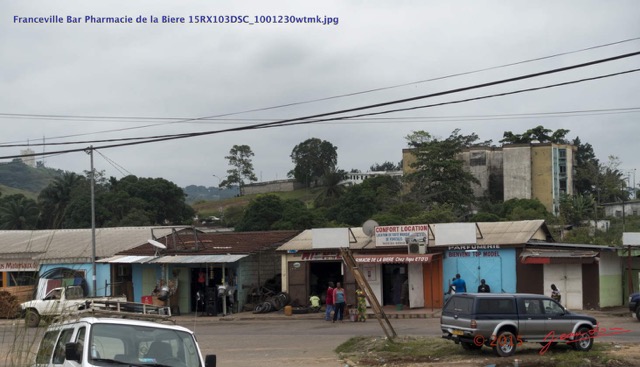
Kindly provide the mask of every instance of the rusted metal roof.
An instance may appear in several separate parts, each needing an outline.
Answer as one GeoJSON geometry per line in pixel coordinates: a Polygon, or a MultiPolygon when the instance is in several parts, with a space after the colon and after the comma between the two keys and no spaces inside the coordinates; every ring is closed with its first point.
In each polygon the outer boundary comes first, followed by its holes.
{"type": "Polygon", "coordinates": [[[156,240],[164,245],[168,248],[159,250],[151,245],[147,243],[141,245],[118,253],[118,255],[127,255],[150,256],[154,255],[165,256],[175,255],[178,256],[191,256],[249,254],[261,251],[275,248],[290,240],[301,232],[298,230],[285,230],[281,231],[239,232],[198,233],[196,237],[192,234],[169,235],[156,240]]]}

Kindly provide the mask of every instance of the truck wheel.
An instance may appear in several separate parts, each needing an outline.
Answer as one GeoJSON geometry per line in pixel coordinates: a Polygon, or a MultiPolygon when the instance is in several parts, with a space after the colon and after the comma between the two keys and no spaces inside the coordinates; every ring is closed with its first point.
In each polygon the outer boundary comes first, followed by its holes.
{"type": "Polygon", "coordinates": [[[32,309],[28,309],[25,314],[25,323],[27,327],[36,327],[39,325],[40,321],[40,316],[37,311],[32,309]]]}
{"type": "Polygon", "coordinates": [[[494,343],[493,349],[495,354],[501,357],[507,357],[512,355],[515,353],[517,342],[516,336],[512,332],[508,331],[502,331],[498,333],[497,338],[494,343]]]}
{"type": "Polygon", "coordinates": [[[583,351],[585,352],[590,350],[593,346],[593,337],[589,333],[590,329],[586,327],[580,327],[577,332],[578,335],[582,335],[579,338],[572,342],[571,341],[571,346],[577,351],[583,351]]]}
{"type": "Polygon", "coordinates": [[[467,351],[473,351],[478,350],[482,348],[482,345],[478,345],[472,342],[462,342],[460,343],[463,349],[467,351]]]}

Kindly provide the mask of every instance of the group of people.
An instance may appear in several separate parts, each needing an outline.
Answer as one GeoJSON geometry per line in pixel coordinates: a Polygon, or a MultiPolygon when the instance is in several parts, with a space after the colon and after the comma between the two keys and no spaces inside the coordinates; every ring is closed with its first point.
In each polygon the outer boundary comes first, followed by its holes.
{"type": "MultiPolygon", "coordinates": [[[[346,296],[345,291],[340,282],[335,283],[331,282],[328,282],[328,287],[326,293],[326,301],[325,320],[334,322],[338,321],[343,322],[346,305],[346,296]]],[[[360,289],[356,289],[357,305],[357,321],[366,321],[366,300],[365,293],[360,289]]]]}
{"type": "MultiPolygon", "coordinates": [[[[456,274],[450,283],[449,289],[446,294],[449,295],[453,294],[457,292],[467,292],[466,283],[461,277],[460,274],[456,274]]],[[[491,291],[490,286],[486,283],[485,279],[481,279],[476,293],[490,293],[491,291]]],[[[551,298],[557,301],[557,302],[561,302],[561,295],[559,290],[555,284],[551,284],[551,298]]]]}

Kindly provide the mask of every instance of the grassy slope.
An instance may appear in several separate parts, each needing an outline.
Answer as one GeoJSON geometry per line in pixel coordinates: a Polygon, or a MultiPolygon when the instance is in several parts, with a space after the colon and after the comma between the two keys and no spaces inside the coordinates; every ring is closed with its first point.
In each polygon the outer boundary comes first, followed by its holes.
{"type": "MultiPolygon", "coordinates": [[[[200,201],[191,205],[200,217],[204,217],[214,215],[218,216],[220,212],[232,206],[246,206],[253,199],[263,194],[253,194],[249,195],[216,201],[200,201]]],[[[293,199],[297,199],[309,205],[321,191],[321,188],[316,188],[312,189],[302,189],[289,192],[278,192],[270,193],[279,196],[282,200],[293,199]]]]}
{"type": "Polygon", "coordinates": [[[0,192],[1,196],[7,196],[15,194],[22,194],[26,197],[35,200],[37,199],[38,193],[36,193],[24,190],[14,188],[10,187],[0,184],[0,192]]]}

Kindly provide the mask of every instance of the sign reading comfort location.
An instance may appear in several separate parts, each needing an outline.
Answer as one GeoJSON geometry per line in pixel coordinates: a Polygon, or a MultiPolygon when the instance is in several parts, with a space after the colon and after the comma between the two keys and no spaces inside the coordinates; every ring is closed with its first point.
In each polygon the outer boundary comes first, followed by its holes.
{"type": "Polygon", "coordinates": [[[425,244],[428,242],[429,234],[429,226],[426,224],[421,224],[417,225],[407,225],[385,226],[379,226],[375,227],[375,237],[376,247],[393,246],[405,246],[414,243],[421,243],[425,244]]]}

